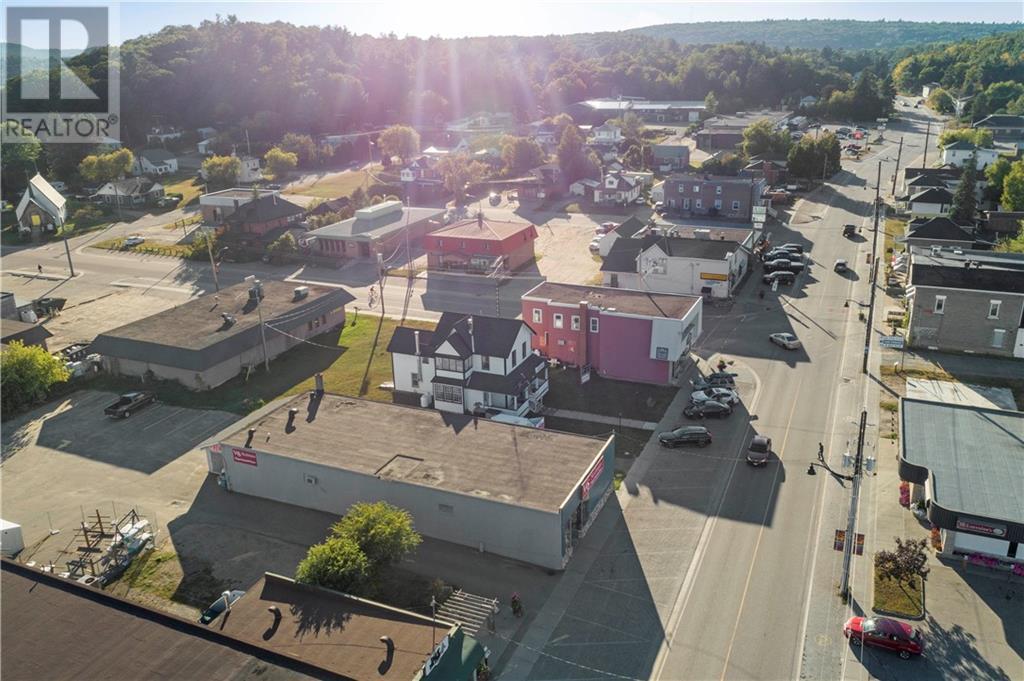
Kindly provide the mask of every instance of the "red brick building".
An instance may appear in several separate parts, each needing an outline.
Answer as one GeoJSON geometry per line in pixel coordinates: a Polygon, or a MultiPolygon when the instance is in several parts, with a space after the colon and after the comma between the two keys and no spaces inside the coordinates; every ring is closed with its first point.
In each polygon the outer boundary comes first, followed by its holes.
{"type": "Polygon", "coordinates": [[[276,195],[264,196],[241,205],[228,216],[225,221],[227,232],[233,236],[240,237],[244,235],[261,237],[271,231],[301,221],[304,211],[302,207],[276,195]]]}
{"type": "Polygon", "coordinates": [[[520,269],[535,259],[534,242],[537,237],[536,226],[524,222],[487,220],[481,212],[477,217],[455,223],[425,236],[423,242],[428,255],[428,268],[436,270],[459,270],[475,272],[490,272],[497,269],[508,271],[520,269]]]}

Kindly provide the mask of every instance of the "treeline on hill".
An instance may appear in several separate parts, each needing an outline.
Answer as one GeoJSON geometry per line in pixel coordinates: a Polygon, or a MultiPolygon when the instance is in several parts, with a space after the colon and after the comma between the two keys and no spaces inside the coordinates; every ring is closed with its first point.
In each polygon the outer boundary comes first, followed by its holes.
{"type": "Polygon", "coordinates": [[[994,113],[1024,114],[1024,30],[967,42],[963,42],[919,52],[903,59],[893,69],[893,80],[900,91],[919,93],[923,85],[937,81],[941,86],[941,92],[933,94],[931,103],[948,114],[953,112],[952,97],[973,96],[963,112],[966,119],[977,120],[994,113]]]}
{"type": "Polygon", "coordinates": [[[423,126],[483,110],[513,112],[523,122],[563,111],[568,104],[590,97],[627,95],[665,99],[702,100],[713,91],[722,111],[790,103],[806,95],[825,96],[852,86],[852,72],[868,68],[886,76],[890,66],[882,56],[855,57],[840,51],[780,51],[760,45],[679,46],[673,42],[629,34],[610,34],[581,41],[573,37],[434,39],[356,36],[344,29],[241,22],[231,18],[194,27],[172,27],[125,43],[122,49],[122,105],[127,141],[133,144],[154,121],[193,127],[220,123],[243,124],[255,138],[278,139],[288,130],[317,134],[348,131],[402,120],[423,126]]]}
{"type": "Polygon", "coordinates": [[[1024,25],[1020,23],[1002,24],[935,22],[873,21],[804,19],[800,20],[768,20],[753,22],[710,22],[666,24],[633,29],[629,32],[660,39],[671,39],[683,44],[731,43],[737,40],[760,43],[779,48],[785,47],[814,49],[829,48],[847,50],[879,49],[888,50],[942,42],[949,42],[975,39],[994,34],[1020,30],[1024,25]]]}

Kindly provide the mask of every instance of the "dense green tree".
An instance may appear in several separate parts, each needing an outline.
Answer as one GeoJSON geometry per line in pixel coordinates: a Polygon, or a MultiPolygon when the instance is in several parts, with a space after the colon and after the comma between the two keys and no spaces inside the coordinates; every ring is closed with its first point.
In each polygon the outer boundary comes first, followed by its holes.
{"type": "Polygon", "coordinates": [[[4,140],[12,139],[25,140],[17,142],[4,142],[0,148],[0,175],[2,175],[2,186],[5,196],[12,195],[21,191],[27,186],[28,181],[35,174],[42,151],[42,145],[32,133],[14,120],[8,120],[3,123],[4,127],[1,135],[4,140]]]}
{"type": "Polygon", "coordinates": [[[300,167],[309,167],[315,164],[318,160],[317,147],[313,140],[309,135],[294,133],[291,132],[284,135],[279,145],[282,150],[296,154],[297,158],[297,162],[300,167]]]}
{"type": "Polygon", "coordinates": [[[958,128],[943,131],[939,136],[938,141],[938,145],[942,147],[957,141],[963,141],[971,143],[977,146],[987,148],[992,146],[993,142],[993,135],[991,130],[980,128],[976,129],[972,128],[958,128]]]}
{"type": "Polygon", "coordinates": [[[123,148],[116,151],[102,154],[86,156],[79,165],[79,173],[84,180],[95,183],[104,183],[124,176],[130,173],[135,161],[134,156],[130,150],[123,148]]]}
{"type": "Polygon", "coordinates": [[[1012,167],[1004,178],[1002,195],[999,202],[1002,210],[1011,211],[1024,211],[1024,160],[1018,160],[1012,164],[1012,167]]]}
{"type": "Polygon", "coordinates": [[[67,380],[70,375],[63,362],[39,346],[26,346],[22,341],[14,340],[0,355],[0,388],[3,411],[9,414],[43,400],[53,385],[67,380]]]}
{"type": "Polygon", "coordinates": [[[791,147],[788,157],[788,170],[791,175],[807,179],[817,179],[825,177],[830,177],[841,169],[841,150],[838,138],[830,132],[815,139],[809,136],[804,137],[791,147]]]}
{"type": "Polygon", "coordinates": [[[264,157],[268,174],[272,178],[279,181],[285,178],[290,172],[296,168],[298,162],[298,158],[297,154],[285,151],[276,146],[267,151],[264,157]]]}
{"type": "Polygon", "coordinates": [[[575,126],[568,126],[564,130],[556,152],[557,161],[566,182],[571,183],[582,178],[591,178],[596,179],[600,177],[600,166],[595,156],[587,150],[582,137],[575,126]]]}
{"type": "Polygon", "coordinates": [[[627,112],[621,117],[607,122],[619,128],[624,139],[628,141],[637,141],[641,139],[645,128],[642,120],[635,112],[627,112]]]}
{"type": "Polygon", "coordinates": [[[306,556],[297,567],[296,578],[298,582],[316,585],[355,595],[363,595],[371,578],[371,568],[369,560],[356,541],[351,538],[332,536],[322,543],[311,546],[306,556]]]}
{"type": "Polygon", "coordinates": [[[386,156],[397,156],[404,162],[420,152],[420,136],[412,127],[401,125],[393,125],[382,132],[377,143],[382,153],[386,156]]]}
{"type": "Polygon", "coordinates": [[[501,142],[501,155],[503,163],[507,172],[516,174],[524,172],[543,163],[545,159],[544,150],[534,141],[525,137],[519,137],[505,136],[501,142]]]}
{"type": "Polygon", "coordinates": [[[1010,171],[1012,167],[1012,162],[1006,157],[1000,156],[996,161],[990,164],[985,168],[984,173],[986,184],[984,194],[984,199],[994,203],[998,203],[1002,197],[1004,179],[1010,171]]]}
{"type": "Polygon", "coordinates": [[[205,159],[202,163],[202,171],[208,183],[218,187],[230,187],[236,184],[241,171],[241,162],[238,156],[212,156],[205,159]]]}
{"type": "Polygon", "coordinates": [[[930,570],[928,563],[927,540],[922,538],[917,540],[906,540],[896,537],[895,542],[896,546],[895,550],[880,550],[875,555],[875,569],[883,579],[892,580],[907,584],[913,588],[915,578],[925,578],[930,570]]]}
{"type": "Polygon", "coordinates": [[[936,88],[930,92],[927,102],[930,107],[940,113],[949,115],[955,113],[955,107],[953,99],[946,90],[940,88],[936,88]]]}
{"type": "Polygon", "coordinates": [[[709,91],[705,97],[704,101],[705,109],[705,115],[710,116],[716,114],[718,109],[719,103],[714,91],[709,91]]]}
{"type": "Polygon", "coordinates": [[[757,155],[767,154],[773,156],[784,156],[788,151],[791,144],[791,136],[787,128],[777,129],[770,120],[760,120],[747,127],[743,132],[742,151],[747,158],[757,155]]]}
{"type": "Polygon", "coordinates": [[[964,225],[973,225],[977,206],[976,190],[977,176],[977,156],[973,154],[965,163],[962,170],[959,183],[953,197],[952,207],[949,215],[952,220],[964,225]]]}
{"type": "Polygon", "coordinates": [[[286,232],[279,237],[267,246],[267,253],[272,256],[285,256],[292,255],[298,252],[297,242],[291,232],[286,232]]]}
{"type": "Polygon", "coordinates": [[[478,161],[472,160],[467,154],[447,155],[438,163],[438,171],[441,175],[444,186],[448,191],[453,193],[457,204],[464,203],[466,188],[481,181],[486,177],[488,170],[486,165],[478,161]]]}
{"type": "Polygon", "coordinates": [[[366,556],[371,567],[375,570],[397,562],[414,549],[421,543],[421,537],[415,530],[412,516],[409,512],[385,502],[381,501],[372,503],[359,503],[352,505],[341,519],[332,526],[332,537],[352,539],[360,548],[366,556]]]}

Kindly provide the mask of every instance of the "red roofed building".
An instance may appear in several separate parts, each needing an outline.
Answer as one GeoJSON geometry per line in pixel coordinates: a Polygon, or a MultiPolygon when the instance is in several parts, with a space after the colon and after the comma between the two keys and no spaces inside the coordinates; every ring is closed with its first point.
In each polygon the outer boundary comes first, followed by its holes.
{"type": "Polygon", "coordinates": [[[423,242],[428,255],[428,268],[435,270],[457,270],[473,272],[491,272],[499,269],[509,271],[521,268],[535,260],[534,242],[538,235],[535,225],[523,222],[488,220],[480,213],[476,218],[460,221],[424,236],[423,242]]]}

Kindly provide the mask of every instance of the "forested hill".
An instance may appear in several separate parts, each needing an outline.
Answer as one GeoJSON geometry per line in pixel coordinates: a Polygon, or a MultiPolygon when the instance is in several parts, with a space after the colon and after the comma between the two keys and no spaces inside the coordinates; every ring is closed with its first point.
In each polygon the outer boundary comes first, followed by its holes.
{"type": "MultiPolygon", "coordinates": [[[[837,20],[809,20],[769,20],[754,22],[710,22],[665,24],[633,29],[628,32],[660,39],[671,39],[680,44],[715,44],[741,41],[761,43],[778,48],[789,47],[793,48],[858,50],[875,48],[892,49],[942,42],[969,40],[995,34],[1024,29],[1024,23],[999,24],[991,23],[907,22],[837,20]]],[[[927,5],[921,5],[922,14],[927,14],[927,5]]]]}

